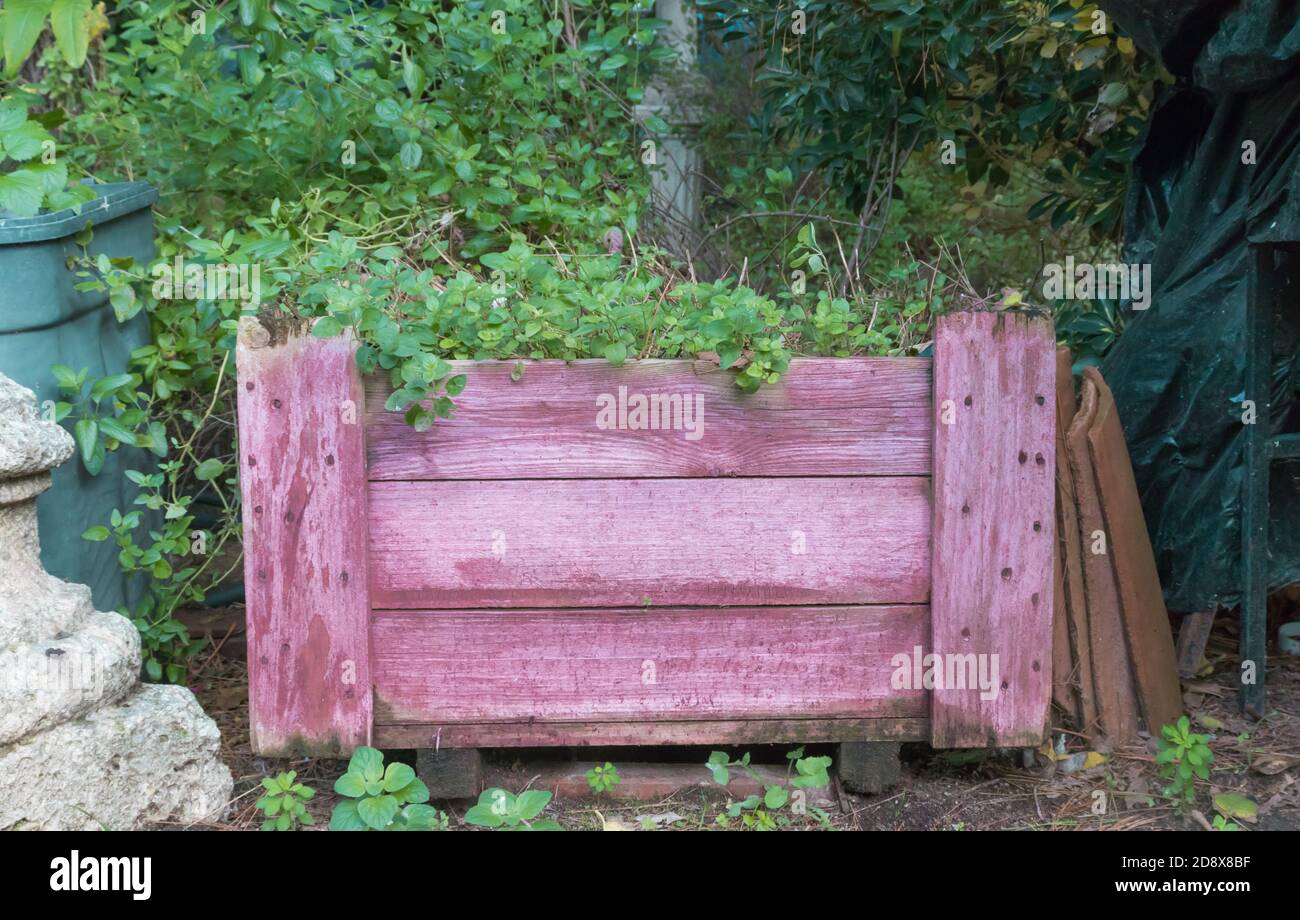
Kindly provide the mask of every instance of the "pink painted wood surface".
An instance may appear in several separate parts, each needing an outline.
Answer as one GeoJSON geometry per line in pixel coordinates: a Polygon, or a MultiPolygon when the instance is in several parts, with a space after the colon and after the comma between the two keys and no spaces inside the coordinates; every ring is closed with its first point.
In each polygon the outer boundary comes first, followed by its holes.
{"type": "Polygon", "coordinates": [[[377,721],[392,723],[516,722],[781,718],[917,718],[926,714],[926,692],[890,686],[897,667],[892,657],[926,648],[929,625],[925,605],[880,607],[606,610],[378,611],[372,625],[372,642],[377,721]]]}
{"type": "Polygon", "coordinates": [[[342,755],[369,741],[372,712],[369,659],[365,466],[361,384],[353,358],[355,344],[348,335],[324,340],[301,333],[275,345],[257,322],[246,318],[241,325],[237,349],[240,472],[243,506],[250,716],[253,749],[262,754],[342,755]]]}
{"type": "MultiPolygon", "coordinates": [[[[795,359],[780,382],[747,396],[734,387],[734,375],[706,362],[650,360],[614,367],[604,361],[528,362],[522,380],[511,381],[514,362],[453,362],[469,378],[453,420],[440,420],[429,432],[417,433],[396,413],[383,409],[391,389],[381,376],[367,380],[367,430],[370,477],[375,480],[849,475],[928,475],[930,471],[930,361],[918,358],[865,358],[857,359],[795,359]],[[686,429],[635,430],[597,427],[598,399],[605,393],[617,402],[621,387],[627,396],[689,399],[702,410],[703,424],[686,429]]],[[[688,421],[670,413],[667,423],[688,421]]]]}
{"type": "Polygon", "coordinates": [[[938,656],[985,656],[987,675],[997,655],[998,674],[996,699],[984,699],[980,688],[936,688],[932,695],[931,718],[932,743],[937,747],[1036,746],[1043,737],[1051,691],[1055,461],[1055,343],[1051,321],[1041,315],[1010,312],[967,312],[944,315],[936,321],[934,413],[934,496],[932,645],[938,656]]]}
{"type": "Polygon", "coordinates": [[[929,597],[929,482],[919,477],[882,478],[601,480],[370,483],[371,595],[375,608],[597,607],[700,605],[856,604],[926,602],[929,597]]]}
{"type": "Polygon", "coordinates": [[[375,724],[374,744],[381,748],[436,748],[684,745],[735,745],[889,740],[896,741],[921,741],[929,739],[928,719],[922,718],[903,719],[778,719],[582,722],[533,722],[414,724],[375,724]]]}

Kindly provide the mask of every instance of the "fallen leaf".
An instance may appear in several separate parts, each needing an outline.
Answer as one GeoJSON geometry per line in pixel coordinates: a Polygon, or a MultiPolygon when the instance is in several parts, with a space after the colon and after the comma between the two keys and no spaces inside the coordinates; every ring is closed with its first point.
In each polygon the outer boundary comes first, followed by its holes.
{"type": "Polygon", "coordinates": [[[643,827],[649,825],[655,826],[672,824],[686,819],[683,816],[675,812],[668,812],[659,814],[640,816],[639,819],[643,827]]]}
{"type": "Polygon", "coordinates": [[[601,819],[602,825],[602,831],[630,831],[635,829],[616,818],[606,818],[597,810],[596,815],[601,819]]]}
{"type": "Polygon", "coordinates": [[[1227,818],[1242,820],[1251,823],[1256,822],[1258,811],[1258,804],[1247,797],[1237,793],[1222,793],[1214,796],[1213,800],[1216,810],[1227,818]]]}
{"type": "Polygon", "coordinates": [[[1261,774],[1270,776],[1279,774],[1300,764],[1300,756],[1272,753],[1265,752],[1256,756],[1252,764],[1252,769],[1261,774]]]}

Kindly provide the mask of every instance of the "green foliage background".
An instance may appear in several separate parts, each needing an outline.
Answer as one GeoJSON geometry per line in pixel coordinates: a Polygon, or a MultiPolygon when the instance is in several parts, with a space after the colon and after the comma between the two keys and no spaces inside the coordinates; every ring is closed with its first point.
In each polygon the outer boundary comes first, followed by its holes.
{"type": "MultiPolygon", "coordinates": [[[[1026,297],[1040,265],[1054,251],[1112,253],[1119,235],[1125,160],[1161,75],[1083,2],[918,1],[702,3],[698,142],[703,155],[703,221],[689,245],[671,251],[649,206],[651,177],[641,146],[668,134],[666,122],[636,115],[651,81],[677,79],[649,4],[600,0],[406,0],[396,3],[138,0],[84,13],[88,51],[78,63],[53,34],[40,34],[0,101],[0,198],[33,157],[15,130],[57,139],[59,177],[147,180],[159,188],[158,259],[259,265],[262,313],[314,318],[318,336],[355,328],[364,369],[389,374],[396,390],[389,406],[421,429],[450,414],[465,379],[451,373],[450,358],[706,357],[732,369],[746,391],[777,379],[793,354],[912,354],[926,347],[930,315],[956,299],[993,303],[1026,297]]],[[[124,568],[150,578],[151,598],[131,614],[145,637],[148,675],[178,681],[194,645],[171,613],[199,602],[238,571],[240,514],[236,476],[232,350],[242,304],[228,299],[156,299],[147,267],[101,261],[82,265],[84,285],[106,287],[121,318],[148,311],[155,337],[114,380],[88,382],[66,367],[68,399],[60,408],[90,458],[128,442],[162,453],[160,470],[135,473],[140,505],[163,513],[164,524],[148,532],[137,509],[123,509],[86,538],[116,540],[124,568]],[[205,554],[193,553],[194,529],[207,534],[205,554]]],[[[1065,308],[1059,318],[1085,348],[1103,349],[1118,321],[1065,308]]],[[[7,37],[19,4],[6,0],[0,29],[7,37]]],[[[41,194],[64,193],[45,175],[41,194]]]]}

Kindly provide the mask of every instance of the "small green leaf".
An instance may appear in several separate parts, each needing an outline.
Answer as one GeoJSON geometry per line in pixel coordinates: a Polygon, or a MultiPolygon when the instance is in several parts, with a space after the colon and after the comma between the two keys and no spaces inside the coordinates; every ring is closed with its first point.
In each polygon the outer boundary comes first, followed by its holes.
{"type": "Polygon", "coordinates": [[[543,811],[552,798],[552,792],[541,790],[528,790],[521,793],[516,800],[516,812],[522,820],[530,820],[543,811]]]}
{"type": "Polygon", "coordinates": [[[200,481],[210,481],[215,479],[222,474],[225,468],[225,464],[220,460],[215,458],[210,458],[201,462],[195,471],[195,477],[200,481]]]}
{"type": "Polygon", "coordinates": [[[386,792],[397,792],[405,787],[415,779],[415,772],[409,765],[401,763],[393,763],[388,766],[384,777],[383,788],[386,792]]]}
{"type": "Polygon", "coordinates": [[[376,830],[383,830],[389,825],[399,810],[399,803],[391,794],[360,799],[357,803],[358,814],[365,823],[376,830]]]}
{"type": "Polygon", "coordinates": [[[349,771],[338,778],[334,786],[334,792],[352,798],[359,798],[365,794],[365,783],[361,776],[357,773],[349,771]]]}
{"type": "Polygon", "coordinates": [[[362,831],[367,830],[367,824],[360,816],[356,801],[352,799],[346,799],[336,804],[332,813],[329,825],[330,831],[362,831]]]}
{"type": "Polygon", "coordinates": [[[342,330],[342,324],[335,318],[331,316],[318,318],[311,327],[311,335],[322,338],[328,338],[338,335],[342,330]]]}
{"type": "Polygon", "coordinates": [[[627,349],[626,345],[620,342],[615,342],[605,347],[604,352],[604,356],[609,363],[615,366],[620,366],[625,362],[627,355],[627,349]]]}

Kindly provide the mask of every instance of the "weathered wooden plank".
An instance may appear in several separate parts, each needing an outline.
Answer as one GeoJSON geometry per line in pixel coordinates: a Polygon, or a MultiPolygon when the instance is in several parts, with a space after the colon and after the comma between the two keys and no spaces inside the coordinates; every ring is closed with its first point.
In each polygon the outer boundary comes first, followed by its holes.
{"type": "Polygon", "coordinates": [[[375,724],[374,743],[377,747],[397,749],[491,747],[636,746],[657,745],[739,745],[891,740],[920,742],[929,738],[928,719],[922,718],[903,719],[777,719],[734,721],[702,720],[662,721],[473,723],[428,724],[375,724]]]}
{"type": "Polygon", "coordinates": [[[1132,665],[1134,681],[1148,731],[1156,735],[1162,726],[1174,722],[1182,712],[1182,697],[1172,633],[1138,491],[1114,398],[1097,368],[1087,368],[1083,374],[1098,390],[1097,414],[1086,433],[1108,538],[1108,548],[1119,592],[1123,625],[1132,665]]]}
{"type": "Polygon", "coordinates": [[[361,414],[362,388],[354,360],[355,345],[349,336],[318,340],[300,329],[272,334],[254,319],[242,320],[237,345],[240,472],[243,506],[250,719],[253,749],[262,754],[305,753],[340,756],[369,741],[372,712],[369,671],[365,462],[361,414]]]}
{"type": "Polygon", "coordinates": [[[1179,676],[1187,680],[1193,680],[1200,672],[1204,659],[1204,655],[1217,613],[1217,607],[1202,611],[1183,615],[1180,625],[1176,648],[1179,676]]]}
{"type": "Polygon", "coordinates": [[[367,431],[370,478],[377,480],[851,475],[928,475],[930,470],[930,361],[918,358],[795,359],[781,381],[747,396],[734,387],[734,374],[703,361],[649,360],[614,367],[603,361],[525,362],[526,371],[518,383],[510,377],[516,362],[452,362],[469,379],[452,420],[440,420],[431,430],[419,434],[383,405],[392,389],[382,376],[367,380],[367,431]],[[657,411],[637,414],[638,398],[657,411]]]}
{"type": "Polygon", "coordinates": [[[963,312],[943,315],[936,320],[934,413],[934,496],[932,646],[942,662],[968,662],[979,668],[980,682],[962,668],[954,668],[965,678],[934,689],[931,708],[932,743],[937,747],[1034,746],[1041,741],[1050,703],[1051,685],[1055,447],[1055,341],[1050,319],[1040,314],[1013,312],[963,312]]]}
{"type": "Polygon", "coordinates": [[[1058,570],[1055,592],[1057,606],[1054,614],[1067,631],[1071,658],[1069,678],[1077,697],[1077,713],[1080,731],[1090,737],[1101,732],[1093,680],[1092,660],[1087,617],[1087,605],[1077,503],[1065,439],[1076,413],[1077,401],[1072,370],[1072,357],[1067,347],[1058,348],[1056,401],[1057,409],[1056,456],[1058,570]]]}
{"type": "Polygon", "coordinates": [[[1087,443],[1087,433],[1097,415],[1099,394],[1094,382],[1085,377],[1081,387],[1080,407],[1066,436],[1068,459],[1077,503],[1086,598],[1089,648],[1091,653],[1094,689],[1102,731],[1114,743],[1126,743],[1135,739],[1138,725],[1137,703],[1123,627],[1118,589],[1110,559],[1111,548],[1106,533],[1092,462],[1087,443]]]}
{"type": "Polygon", "coordinates": [[[892,679],[901,666],[910,681],[913,652],[927,647],[928,615],[924,605],[915,606],[808,608],[513,610],[376,612],[372,628],[373,669],[377,720],[386,723],[662,721],[666,720],[772,718],[918,718],[926,712],[925,690],[896,688],[892,679]]]}
{"type": "Polygon", "coordinates": [[[371,594],[375,608],[556,607],[784,604],[924,603],[929,597],[929,483],[921,477],[878,478],[567,480],[460,482],[379,482],[370,484],[371,594]]]}

